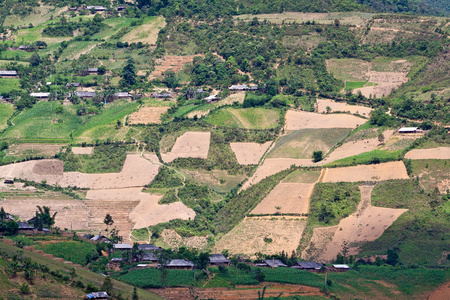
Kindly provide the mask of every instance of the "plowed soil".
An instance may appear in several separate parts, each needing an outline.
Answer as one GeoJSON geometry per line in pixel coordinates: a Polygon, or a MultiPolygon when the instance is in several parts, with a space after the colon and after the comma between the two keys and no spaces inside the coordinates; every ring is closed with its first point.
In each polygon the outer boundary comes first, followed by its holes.
{"type": "Polygon", "coordinates": [[[349,112],[352,114],[358,114],[367,117],[369,117],[370,113],[373,109],[368,107],[357,105],[350,105],[344,102],[337,102],[332,100],[326,99],[317,99],[317,112],[322,113],[327,113],[327,107],[331,107],[331,112],[349,112]]]}
{"type": "Polygon", "coordinates": [[[355,128],[362,124],[366,122],[364,119],[351,115],[343,114],[320,114],[308,112],[288,110],[286,114],[286,130],[298,130],[308,128],[355,128]]]}
{"type": "Polygon", "coordinates": [[[359,91],[366,97],[377,97],[388,96],[393,90],[397,88],[404,83],[408,81],[407,74],[406,72],[381,72],[369,71],[367,74],[370,82],[379,84],[375,86],[368,86],[356,89],[353,90],[353,93],[358,93],[359,91]]]}
{"type": "Polygon", "coordinates": [[[183,66],[188,63],[192,62],[194,57],[198,56],[202,56],[203,58],[203,55],[190,55],[188,56],[166,56],[162,59],[157,60],[155,64],[155,70],[150,74],[149,79],[150,80],[157,78],[161,78],[166,71],[171,70],[175,72],[182,70],[183,66]]]}
{"type": "Polygon", "coordinates": [[[177,158],[187,158],[189,157],[206,159],[208,155],[210,142],[210,132],[185,132],[181,137],[177,138],[175,144],[170,152],[161,154],[163,161],[167,162],[171,162],[177,158]]]}
{"type": "Polygon", "coordinates": [[[273,142],[267,142],[263,144],[255,143],[230,143],[231,148],[233,151],[240,165],[245,165],[258,164],[259,161],[271,144],[273,142]]]}
{"type": "Polygon", "coordinates": [[[72,147],[72,152],[75,154],[85,154],[89,155],[92,154],[93,150],[93,147],[72,147]]]}
{"type": "Polygon", "coordinates": [[[409,179],[406,169],[402,161],[398,161],[394,162],[390,162],[378,164],[370,165],[361,165],[349,167],[341,168],[333,168],[327,169],[323,178],[323,182],[348,182],[371,181],[381,181],[395,179],[409,179]]]}
{"type": "Polygon", "coordinates": [[[437,147],[439,148],[423,149],[416,149],[412,150],[407,153],[406,152],[405,158],[410,159],[450,159],[450,147],[437,147]]]}
{"type": "Polygon", "coordinates": [[[162,115],[167,112],[169,108],[167,107],[150,107],[144,106],[138,111],[131,114],[128,119],[128,124],[132,125],[139,124],[160,124],[161,122],[161,115],[162,115]]]}
{"type": "Polygon", "coordinates": [[[284,250],[287,254],[295,251],[300,241],[306,222],[304,219],[289,219],[265,218],[253,217],[255,218],[246,218],[218,241],[214,248],[215,253],[219,253],[223,250],[227,249],[234,254],[244,254],[252,256],[259,252],[266,254],[277,254],[284,250]]]}
{"type": "Polygon", "coordinates": [[[122,38],[122,42],[136,43],[140,42],[151,45],[156,45],[158,34],[161,29],[165,27],[166,23],[164,17],[160,16],[154,20],[149,23],[138,26],[133,29],[122,38]]]}

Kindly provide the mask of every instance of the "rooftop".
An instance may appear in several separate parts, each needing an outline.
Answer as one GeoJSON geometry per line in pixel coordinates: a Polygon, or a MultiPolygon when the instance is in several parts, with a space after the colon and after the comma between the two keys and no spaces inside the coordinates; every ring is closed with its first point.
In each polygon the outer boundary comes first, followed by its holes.
{"type": "Polygon", "coordinates": [[[334,264],[333,267],[337,269],[350,269],[350,267],[346,264],[334,264]]]}
{"type": "Polygon", "coordinates": [[[211,263],[230,263],[230,259],[229,261],[223,254],[213,254],[209,256],[210,262],[211,263]]]}
{"type": "Polygon", "coordinates": [[[132,249],[132,246],[129,244],[115,244],[113,245],[114,249],[123,250],[128,249],[132,249]]]}
{"type": "Polygon", "coordinates": [[[37,93],[30,93],[31,98],[32,97],[39,98],[46,98],[50,96],[50,93],[48,92],[39,92],[37,93]]]}
{"type": "Polygon", "coordinates": [[[282,267],[288,267],[287,265],[282,262],[278,259],[267,259],[263,261],[265,262],[264,263],[273,268],[282,267]]]}
{"type": "Polygon", "coordinates": [[[170,267],[194,267],[194,264],[190,261],[189,261],[182,259],[172,259],[167,266],[170,267]]]}
{"type": "Polygon", "coordinates": [[[14,76],[18,75],[17,71],[13,70],[0,70],[0,75],[3,76],[14,76]]]}
{"type": "Polygon", "coordinates": [[[297,265],[304,269],[319,269],[321,268],[323,264],[314,262],[297,262],[297,265]]]}

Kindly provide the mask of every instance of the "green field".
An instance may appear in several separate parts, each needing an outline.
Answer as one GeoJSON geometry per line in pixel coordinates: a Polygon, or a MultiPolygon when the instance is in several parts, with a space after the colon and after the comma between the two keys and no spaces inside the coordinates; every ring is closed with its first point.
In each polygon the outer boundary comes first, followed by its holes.
{"type": "Polygon", "coordinates": [[[60,257],[65,259],[66,261],[70,261],[76,264],[80,264],[84,266],[86,265],[86,255],[96,250],[95,244],[90,243],[86,242],[82,242],[68,241],[69,242],[50,243],[37,246],[37,248],[42,250],[48,254],[52,254],[56,257],[60,257]]]}
{"type": "Polygon", "coordinates": [[[337,128],[335,129],[304,129],[293,132],[278,139],[276,144],[268,154],[268,158],[284,158],[307,159],[311,159],[314,151],[322,151],[325,153],[337,143],[343,139],[351,130],[343,128],[337,128]]]}
{"type": "Polygon", "coordinates": [[[0,103],[0,131],[6,128],[7,126],[7,121],[11,116],[14,112],[14,108],[11,104],[5,103],[0,103]]]}
{"type": "Polygon", "coordinates": [[[2,137],[8,139],[17,139],[21,140],[32,139],[70,139],[70,133],[81,125],[81,118],[76,115],[75,107],[70,105],[64,106],[62,113],[55,113],[56,102],[39,102],[30,109],[25,110],[16,117],[12,119],[13,126],[9,127],[5,132],[2,137]]]}
{"type": "Polygon", "coordinates": [[[87,120],[85,124],[76,129],[73,133],[74,143],[88,142],[91,143],[97,140],[104,140],[108,139],[117,140],[123,140],[129,128],[123,126],[117,129],[116,125],[118,120],[124,124],[124,120],[127,115],[137,110],[139,106],[138,102],[116,101],[107,106],[100,114],[93,116],[87,120]]]}
{"type": "Polygon", "coordinates": [[[213,125],[228,127],[252,129],[267,129],[279,127],[280,111],[275,109],[257,108],[244,108],[242,109],[226,108],[215,111],[209,116],[206,119],[207,122],[213,125]]]}
{"type": "Polygon", "coordinates": [[[8,93],[12,90],[20,90],[20,79],[16,78],[0,78],[0,94],[4,93],[8,93]]]}
{"type": "Polygon", "coordinates": [[[345,84],[345,90],[351,90],[364,87],[364,85],[368,82],[366,81],[346,81],[345,84]]]}
{"type": "Polygon", "coordinates": [[[373,163],[378,157],[378,162],[384,162],[400,160],[403,154],[403,149],[399,150],[381,150],[377,149],[372,151],[367,152],[357,155],[338,160],[325,165],[325,167],[330,167],[347,166],[361,164],[368,164],[373,163]]]}

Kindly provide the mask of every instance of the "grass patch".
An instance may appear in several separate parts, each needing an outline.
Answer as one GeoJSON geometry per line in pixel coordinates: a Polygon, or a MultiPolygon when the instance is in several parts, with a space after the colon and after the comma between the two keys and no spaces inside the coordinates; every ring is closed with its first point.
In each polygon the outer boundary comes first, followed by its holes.
{"type": "Polygon", "coordinates": [[[86,256],[93,251],[97,252],[95,244],[86,242],[64,241],[66,242],[51,243],[38,245],[37,248],[43,251],[48,254],[52,254],[56,257],[64,258],[65,260],[70,261],[76,264],[86,265],[86,256]]]}
{"type": "Polygon", "coordinates": [[[249,108],[239,109],[229,108],[225,108],[214,112],[206,118],[206,121],[212,125],[228,127],[252,129],[267,129],[279,127],[280,111],[275,109],[257,108],[249,108]]]}
{"type": "Polygon", "coordinates": [[[346,136],[350,131],[350,129],[338,128],[334,129],[302,129],[281,137],[269,153],[267,158],[280,158],[311,159],[314,151],[319,151],[327,152],[332,147],[346,136]]]}
{"type": "Polygon", "coordinates": [[[441,185],[445,186],[445,181],[449,179],[450,159],[444,160],[438,160],[429,159],[425,160],[411,160],[412,167],[413,173],[412,171],[411,177],[419,177],[420,186],[427,192],[431,192],[437,187],[441,185]]]}
{"type": "Polygon", "coordinates": [[[364,87],[367,82],[368,81],[346,81],[345,84],[345,90],[351,90],[364,87]]]}
{"type": "Polygon", "coordinates": [[[369,164],[373,163],[374,159],[378,158],[378,162],[382,162],[395,161],[400,160],[404,153],[403,149],[397,150],[383,150],[375,149],[375,150],[367,152],[357,155],[338,160],[330,163],[324,167],[330,167],[351,166],[361,164],[369,164]]]}
{"type": "Polygon", "coordinates": [[[0,94],[8,93],[13,90],[19,90],[20,88],[20,79],[16,78],[0,78],[0,94]]]}
{"type": "Polygon", "coordinates": [[[295,171],[288,175],[283,181],[285,183],[314,183],[318,180],[321,173],[321,171],[317,171],[301,170],[302,169],[295,171]]]}
{"type": "MultiPolygon", "coordinates": [[[[130,284],[143,288],[158,288],[162,287],[161,276],[161,272],[159,269],[149,268],[147,269],[138,269],[132,270],[126,274],[119,277],[119,279],[130,284]]],[[[172,270],[168,269],[167,272],[166,286],[170,287],[183,286],[194,286],[194,270],[172,270]]]]}
{"type": "Polygon", "coordinates": [[[14,108],[11,104],[5,103],[0,103],[0,131],[6,128],[7,126],[7,120],[11,117],[14,112],[15,109],[14,108]]]}

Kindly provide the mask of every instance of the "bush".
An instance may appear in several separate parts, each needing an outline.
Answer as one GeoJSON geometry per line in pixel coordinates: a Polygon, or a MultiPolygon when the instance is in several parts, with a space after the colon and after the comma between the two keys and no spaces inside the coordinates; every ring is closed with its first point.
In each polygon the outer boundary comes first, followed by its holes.
{"type": "Polygon", "coordinates": [[[318,162],[322,160],[323,160],[323,151],[314,151],[313,154],[313,160],[314,162],[318,162]]]}

